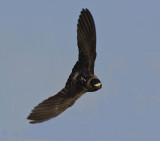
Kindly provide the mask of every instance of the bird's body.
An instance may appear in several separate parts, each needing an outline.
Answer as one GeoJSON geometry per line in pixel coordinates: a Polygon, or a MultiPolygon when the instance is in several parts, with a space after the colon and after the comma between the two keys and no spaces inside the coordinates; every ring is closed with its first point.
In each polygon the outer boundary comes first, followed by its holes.
{"type": "Polygon", "coordinates": [[[83,9],[79,18],[77,26],[77,37],[79,53],[79,57],[78,60],[74,66],[65,86],[60,92],[53,96],[45,100],[33,109],[31,113],[28,117],[29,120],[32,120],[31,123],[37,123],[45,121],[57,116],[67,109],[67,108],[72,106],[75,102],[80,97],[87,92],[92,92],[97,90],[101,88],[102,85],[99,79],[94,74],[94,65],[96,57],[96,33],[94,21],[91,14],[88,9],[83,9]]]}

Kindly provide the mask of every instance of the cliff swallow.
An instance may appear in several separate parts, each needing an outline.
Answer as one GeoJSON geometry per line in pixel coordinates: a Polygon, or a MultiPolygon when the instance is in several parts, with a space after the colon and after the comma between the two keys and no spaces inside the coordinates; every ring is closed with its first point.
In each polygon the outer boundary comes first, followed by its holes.
{"type": "Polygon", "coordinates": [[[78,20],[77,29],[77,42],[78,46],[79,54],[78,60],[74,66],[70,75],[63,89],[55,95],[45,100],[35,107],[30,114],[27,119],[31,120],[30,123],[40,123],[55,117],[59,115],[74,104],[77,99],[87,92],[93,92],[99,90],[102,86],[101,82],[100,81],[96,75],[94,75],[94,67],[96,56],[96,31],[94,21],[92,16],[89,10],[87,9],[82,9],[81,13],[78,20]]]}

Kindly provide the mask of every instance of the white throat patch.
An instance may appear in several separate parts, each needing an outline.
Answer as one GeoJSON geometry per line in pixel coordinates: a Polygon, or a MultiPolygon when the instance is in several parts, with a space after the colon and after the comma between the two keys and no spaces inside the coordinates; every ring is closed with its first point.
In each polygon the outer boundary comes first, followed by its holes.
{"type": "Polygon", "coordinates": [[[93,86],[97,87],[101,86],[101,83],[98,83],[93,86]]]}

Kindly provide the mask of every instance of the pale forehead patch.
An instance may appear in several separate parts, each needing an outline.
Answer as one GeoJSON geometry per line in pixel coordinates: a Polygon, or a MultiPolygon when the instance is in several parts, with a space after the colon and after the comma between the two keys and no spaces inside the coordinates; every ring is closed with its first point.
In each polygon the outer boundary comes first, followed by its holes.
{"type": "Polygon", "coordinates": [[[93,85],[97,87],[101,86],[101,83],[96,83],[98,84],[93,85]]]}

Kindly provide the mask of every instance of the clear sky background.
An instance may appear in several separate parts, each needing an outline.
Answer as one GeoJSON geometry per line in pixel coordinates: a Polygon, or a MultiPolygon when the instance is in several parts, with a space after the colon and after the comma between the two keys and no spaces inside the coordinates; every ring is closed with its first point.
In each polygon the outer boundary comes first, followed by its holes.
{"type": "Polygon", "coordinates": [[[160,141],[160,0],[65,0],[1,0],[0,3],[0,141],[160,141]],[[97,56],[95,70],[96,75],[99,77],[103,84],[103,88],[97,92],[91,93],[87,93],[83,96],[70,108],[58,117],[43,123],[33,125],[29,124],[26,118],[33,107],[43,100],[55,94],[63,88],[68,77],[78,57],[78,52],[76,36],[77,22],[80,12],[82,8],[88,8],[91,12],[95,21],[97,32],[97,56]]]}

